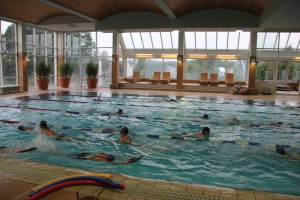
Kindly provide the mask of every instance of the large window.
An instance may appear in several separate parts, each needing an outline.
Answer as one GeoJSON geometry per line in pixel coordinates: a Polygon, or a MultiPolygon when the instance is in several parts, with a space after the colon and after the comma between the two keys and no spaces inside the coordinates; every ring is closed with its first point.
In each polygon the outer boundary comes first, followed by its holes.
{"type": "Polygon", "coordinates": [[[172,32],[136,32],[122,33],[122,38],[126,49],[135,49],[137,50],[154,49],[158,50],[159,49],[169,50],[178,49],[178,32],[174,31],[172,32]]]}
{"type": "Polygon", "coordinates": [[[250,32],[185,32],[186,49],[193,50],[247,50],[249,49],[250,39],[250,32]]]}
{"type": "Polygon", "coordinates": [[[16,29],[16,24],[5,21],[0,20],[0,27],[1,31],[0,46],[1,51],[0,52],[0,86],[13,85],[18,85],[17,61],[17,50],[16,29]]]}
{"type": "Polygon", "coordinates": [[[56,85],[56,79],[57,57],[56,37],[56,33],[54,32],[30,26],[26,26],[26,50],[28,55],[29,61],[27,62],[28,70],[27,72],[28,76],[28,86],[31,87],[35,87],[35,70],[34,70],[37,63],[42,62],[46,62],[46,63],[51,65],[52,68],[50,74],[50,85],[56,85]]]}
{"type": "Polygon", "coordinates": [[[133,71],[139,71],[140,73],[140,78],[153,78],[154,72],[161,72],[161,74],[164,72],[170,72],[170,78],[172,79],[176,79],[177,75],[177,60],[175,59],[154,58],[128,58],[127,61],[127,77],[131,77],[133,75],[133,71]]]}
{"type": "Polygon", "coordinates": [[[66,61],[70,62],[74,66],[74,70],[71,85],[81,85],[85,78],[85,72],[84,67],[87,62],[91,61],[96,62],[99,66],[99,71],[98,78],[99,76],[98,86],[104,87],[108,87],[111,82],[111,73],[112,69],[111,67],[112,45],[112,33],[90,32],[83,32],[79,33],[77,32],[75,33],[65,33],[65,53],[66,61]]]}
{"type": "Polygon", "coordinates": [[[218,75],[218,80],[225,80],[225,74],[228,73],[234,73],[234,80],[237,81],[246,81],[247,79],[247,73],[248,69],[246,60],[211,60],[191,59],[187,59],[186,64],[186,79],[193,80],[199,80],[200,78],[200,74],[203,73],[217,73],[218,75]]]}

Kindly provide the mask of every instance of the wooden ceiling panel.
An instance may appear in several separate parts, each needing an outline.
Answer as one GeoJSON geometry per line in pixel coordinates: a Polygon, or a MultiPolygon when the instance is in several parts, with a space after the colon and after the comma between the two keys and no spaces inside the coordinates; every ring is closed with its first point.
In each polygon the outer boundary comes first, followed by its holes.
{"type": "Polygon", "coordinates": [[[90,17],[100,21],[104,18],[113,15],[118,14],[123,12],[138,11],[145,11],[157,13],[166,15],[165,14],[156,3],[151,0],[71,0],[73,1],[67,0],[49,0],[56,4],[73,10],[82,14],[90,17]]]}
{"type": "Polygon", "coordinates": [[[216,9],[220,8],[227,9],[232,9],[244,11],[255,15],[260,16],[266,8],[271,2],[273,0],[175,0],[164,0],[168,6],[173,12],[177,17],[179,17],[190,12],[197,11],[197,10],[216,9]]]}
{"type": "Polygon", "coordinates": [[[30,23],[35,24],[37,24],[42,21],[49,18],[62,15],[68,15],[70,14],[60,10],[44,4],[37,0],[0,0],[0,12],[2,17],[5,17],[13,19],[20,20],[30,23]]]}

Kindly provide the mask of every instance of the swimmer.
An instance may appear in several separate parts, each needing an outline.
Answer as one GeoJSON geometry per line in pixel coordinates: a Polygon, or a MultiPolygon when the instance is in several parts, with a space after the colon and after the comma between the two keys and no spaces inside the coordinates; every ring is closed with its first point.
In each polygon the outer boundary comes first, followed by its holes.
{"type": "Polygon", "coordinates": [[[250,126],[280,126],[284,124],[281,122],[270,122],[272,123],[259,124],[261,123],[255,124],[250,124],[250,126]]]}
{"type": "Polygon", "coordinates": [[[288,153],[285,151],[285,147],[282,145],[276,145],[276,152],[279,154],[289,158],[293,158],[300,159],[300,156],[296,155],[292,155],[288,153]]]}
{"type": "Polygon", "coordinates": [[[209,116],[206,114],[205,113],[202,117],[202,119],[209,119],[209,116]]]}
{"type": "Polygon", "coordinates": [[[111,154],[105,153],[92,154],[86,153],[78,153],[80,154],[73,155],[69,155],[70,158],[78,159],[91,160],[103,162],[111,164],[127,164],[132,163],[142,158],[143,156],[144,155],[140,155],[136,157],[132,157],[127,159],[128,160],[120,161],[115,161],[117,157],[111,154]]]}
{"type": "Polygon", "coordinates": [[[126,143],[130,144],[132,143],[132,139],[131,138],[128,134],[129,131],[127,127],[121,127],[120,132],[121,139],[120,139],[119,143],[126,143]]]}
{"type": "Polygon", "coordinates": [[[111,116],[115,115],[118,116],[122,115],[123,114],[123,110],[122,109],[118,109],[118,111],[114,113],[108,114],[111,116]]]}
{"type": "Polygon", "coordinates": [[[196,137],[209,136],[210,132],[210,128],[208,127],[204,127],[201,132],[196,133],[191,135],[186,135],[183,137],[196,137]]]}
{"type": "Polygon", "coordinates": [[[94,101],[101,101],[101,98],[100,100],[102,93],[100,93],[97,99],[94,99],[94,101]]]}
{"type": "MultiPolygon", "coordinates": [[[[69,138],[64,136],[64,134],[57,134],[56,132],[49,128],[46,121],[41,121],[39,125],[40,125],[40,132],[45,135],[47,136],[54,137],[55,137],[56,140],[73,141],[73,140],[69,138]]],[[[17,129],[24,131],[31,132],[35,132],[32,128],[28,127],[26,127],[21,125],[17,127],[19,128],[17,129]]]]}
{"type": "Polygon", "coordinates": [[[224,121],[226,121],[230,123],[239,124],[240,122],[241,121],[236,118],[225,118],[224,121]]]}
{"type": "Polygon", "coordinates": [[[0,146],[0,153],[22,153],[33,150],[34,150],[38,148],[34,147],[26,149],[8,149],[8,148],[4,146],[0,146]]]}
{"type": "Polygon", "coordinates": [[[56,132],[49,128],[46,121],[41,121],[39,125],[40,125],[40,129],[41,133],[46,134],[44,135],[55,137],[59,135],[56,133],[56,132]]]}

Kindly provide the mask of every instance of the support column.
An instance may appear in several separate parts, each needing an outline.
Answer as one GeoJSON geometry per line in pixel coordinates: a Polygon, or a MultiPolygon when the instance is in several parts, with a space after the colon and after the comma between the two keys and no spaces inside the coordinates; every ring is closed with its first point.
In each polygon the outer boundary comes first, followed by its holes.
{"type": "Polygon", "coordinates": [[[178,41],[178,48],[177,65],[177,83],[176,88],[178,89],[182,89],[185,77],[185,66],[184,51],[185,43],[184,32],[182,31],[179,32],[178,41]]]}
{"type": "Polygon", "coordinates": [[[248,83],[248,87],[251,88],[255,88],[255,83],[256,67],[257,67],[256,64],[251,64],[252,60],[256,61],[256,56],[250,56],[249,63],[250,63],[249,66],[249,72],[248,83]]]}
{"type": "Polygon", "coordinates": [[[113,47],[112,64],[112,85],[114,85],[118,83],[119,77],[119,42],[120,40],[119,33],[113,33],[113,47]]]}
{"type": "Polygon", "coordinates": [[[18,40],[18,51],[17,55],[18,59],[18,77],[20,89],[20,91],[28,91],[28,73],[27,75],[28,68],[27,61],[26,42],[26,28],[25,23],[22,22],[17,24],[18,36],[17,34],[18,40]]]}
{"type": "Polygon", "coordinates": [[[257,32],[251,32],[251,38],[250,42],[251,46],[250,50],[249,65],[248,83],[248,87],[251,88],[255,88],[255,83],[256,67],[257,67],[256,65],[257,61],[256,56],[257,38],[257,32]],[[252,60],[256,61],[255,62],[255,64],[251,64],[252,60]]]}
{"type": "Polygon", "coordinates": [[[60,75],[59,72],[59,66],[64,63],[64,55],[63,51],[64,47],[64,33],[62,32],[57,32],[57,74],[56,78],[57,84],[59,87],[60,85],[58,80],[60,75]]]}

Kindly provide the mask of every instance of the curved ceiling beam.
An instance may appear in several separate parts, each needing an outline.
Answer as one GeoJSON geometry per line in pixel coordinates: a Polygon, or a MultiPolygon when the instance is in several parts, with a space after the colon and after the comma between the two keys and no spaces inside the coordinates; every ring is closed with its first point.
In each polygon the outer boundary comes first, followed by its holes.
{"type": "Polygon", "coordinates": [[[166,14],[170,19],[176,19],[177,17],[175,15],[164,1],[165,0],[154,0],[154,1],[166,14]]]}
{"type": "Polygon", "coordinates": [[[73,10],[69,8],[67,8],[58,4],[51,2],[47,0],[39,0],[39,1],[48,5],[59,9],[66,12],[70,13],[74,15],[88,20],[92,22],[98,22],[98,20],[90,17],[88,16],[73,10]]]}

